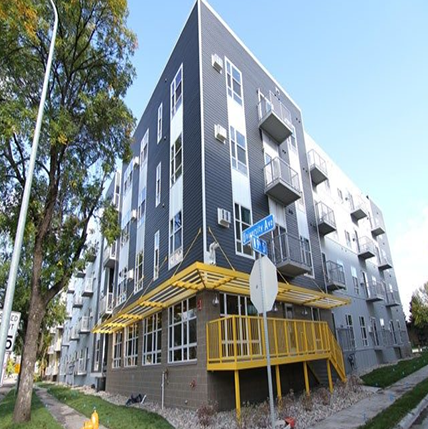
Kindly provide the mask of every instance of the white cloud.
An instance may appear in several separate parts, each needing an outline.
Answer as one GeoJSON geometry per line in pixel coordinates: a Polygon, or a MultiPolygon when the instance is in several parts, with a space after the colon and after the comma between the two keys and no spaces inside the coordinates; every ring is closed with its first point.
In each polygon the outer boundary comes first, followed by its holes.
{"type": "Polygon", "coordinates": [[[405,224],[401,226],[401,230],[391,244],[394,267],[399,287],[403,308],[407,316],[409,315],[409,304],[413,291],[421,286],[428,281],[428,206],[418,214],[411,217],[405,224]]]}

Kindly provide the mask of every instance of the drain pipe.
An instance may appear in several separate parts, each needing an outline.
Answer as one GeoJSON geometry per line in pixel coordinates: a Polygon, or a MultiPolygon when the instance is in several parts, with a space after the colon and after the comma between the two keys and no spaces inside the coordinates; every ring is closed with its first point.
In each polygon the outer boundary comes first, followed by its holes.
{"type": "Polygon", "coordinates": [[[161,393],[161,408],[163,411],[164,407],[165,389],[165,381],[167,374],[167,370],[166,370],[162,372],[161,393]]]}

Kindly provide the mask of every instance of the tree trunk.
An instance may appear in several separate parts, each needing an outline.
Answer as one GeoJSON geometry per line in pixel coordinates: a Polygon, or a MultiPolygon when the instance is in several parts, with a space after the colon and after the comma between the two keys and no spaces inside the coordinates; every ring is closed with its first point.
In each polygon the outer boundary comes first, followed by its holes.
{"type": "Polygon", "coordinates": [[[46,311],[46,307],[42,297],[38,293],[33,290],[30,304],[27,329],[25,337],[25,345],[21,365],[20,381],[18,390],[13,419],[15,423],[29,422],[31,416],[31,407],[33,383],[34,369],[36,361],[38,341],[41,324],[46,311]]]}

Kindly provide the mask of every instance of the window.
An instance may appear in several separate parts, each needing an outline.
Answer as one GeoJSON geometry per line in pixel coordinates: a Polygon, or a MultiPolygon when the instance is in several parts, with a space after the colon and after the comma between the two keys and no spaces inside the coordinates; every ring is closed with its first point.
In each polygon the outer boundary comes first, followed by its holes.
{"type": "Polygon", "coordinates": [[[220,293],[220,316],[236,315],[249,316],[258,316],[258,312],[251,301],[249,297],[220,293]]]}
{"type": "Polygon", "coordinates": [[[99,371],[100,363],[100,334],[96,334],[95,342],[94,361],[94,370],[95,372],[99,371]]]}
{"type": "Polygon", "coordinates": [[[341,201],[343,201],[343,194],[340,188],[337,188],[337,190],[338,196],[341,201]]]}
{"type": "Polygon", "coordinates": [[[127,222],[123,228],[121,232],[120,243],[122,248],[127,242],[128,242],[130,234],[130,222],[127,222]]]}
{"type": "Polygon", "coordinates": [[[168,345],[169,355],[168,360],[170,363],[196,360],[197,356],[196,307],[196,297],[192,297],[168,308],[169,325],[168,329],[169,337],[169,341],[168,345]]]}
{"type": "MultiPolygon", "coordinates": [[[[302,262],[306,264],[307,266],[312,267],[312,261],[310,245],[309,239],[305,237],[301,236],[300,237],[301,246],[302,262]]],[[[338,264],[343,266],[343,265],[344,264],[339,261],[338,260],[338,264]]],[[[308,273],[312,275],[312,272],[308,273]]]]}
{"type": "Polygon", "coordinates": [[[87,347],[85,348],[80,350],[79,353],[77,369],[77,374],[82,375],[82,374],[86,374],[87,370],[87,363],[88,349],[87,347]]]}
{"type": "Polygon", "coordinates": [[[352,317],[350,314],[346,314],[345,316],[346,328],[347,328],[349,333],[350,347],[353,349],[355,349],[355,333],[354,333],[352,317]]]}
{"type": "Polygon", "coordinates": [[[133,164],[134,163],[130,162],[125,171],[124,176],[124,180],[123,191],[124,195],[131,189],[132,185],[132,178],[133,168],[133,164]]]}
{"type": "Polygon", "coordinates": [[[171,148],[171,170],[170,168],[171,186],[172,186],[182,174],[182,136],[181,134],[172,145],[171,148]]]}
{"type": "Polygon", "coordinates": [[[145,365],[157,364],[161,363],[161,345],[162,323],[162,313],[157,313],[151,316],[150,316],[144,320],[143,331],[144,332],[143,339],[143,349],[142,364],[145,365]]]}
{"type": "Polygon", "coordinates": [[[138,340],[139,334],[138,323],[128,326],[125,330],[125,355],[124,366],[126,367],[133,366],[137,366],[138,350],[138,340]]]}
{"type": "Polygon", "coordinates": [[[142,167],[147,160],[148,154],[149,131],[149,129],[148,128],[140,144],[140,168],[142,168],[142,167]]]}
{"type": "Polygon", "coordinates": [[[140,193],[139,200],[138,211],[137,216],[138,220],[137,227],[143,226],[145,221],[146,207],[146,188],[143,188],[142,192],[140,193]]]}
{"type": "Polygon", "coordinates": [[[235,203],[234,209],[235,223],[236,249],[236,253],[245,255],[254,256],[250,244],[242,245],[242,232],[246,229],[252,224],[251,219],[251,214],[250,210],[235,203]]]}
{"type": "Polygon", "coordinates": [[[155,204],[156,208],[160,203],[161,199],[161,163],[159,163],[156,168],[156,191],[155,204]]]}
{"type": "Polygon", "coordinates": [[[229,96],[235,100],[238,104],[242,106],[243,102],[242,97],[242,74],[230,61],[226,59],[226,70],[227,88],[227,92],[229,96]]]}
{"type": "Polygon", "coordinates": [[[160,231],[155,232],[154,241],[154,262],[153,279],[155,280],[159,277],[160,263],[160,256],[159,252],[160,240],[160,231]]]}
{"type": "Polygon", "coordinates": [[[124,332],[120,331],[113,334],[113,357],[112,368],[117,368],[121,367],[122,355],[122,347],[123,333],[124,332]]]}
{"type": "Polygon", "coordinates": [[[367,330],[365,322],[365,318],[362,316],[360,316],[359,319],[360,326],[361,332],[362,341],[363,347],[367,347],[368,345],[368,339],[367,330]]]}
{"type": "Polygon", "coordinates": [[[163,104],[161,103],[158,108],[157,128],[157,143],[159,143],[162,138],[162,124],[163,104]]]}
{"type": "Polygon", "coordinates": [[[354,293],[358,295],[360,294],[360,289],[359,280],[357,275],[357,271],[355,267],[351,266],[351,272],[352,280],[354,288],[354,293]]]}
{"type": "Polygon", "coordinates": [[[117,294],[117,299],[116,306],[117,306],[125,302],[127,293],[126,289],[127,273],[127,267],[125,267],[120,271],[119,276],[117,294]]]}
{"type": "Polygon", "coordinates": [[[235,129],[234,127],[230,126],[230,140],[231,146],[232,166],[239,171],[246,175],[247,173],[247,157],[246,140],[245,136],[235,129]]]}
{"type": "Polygon", "coordinates": [[[182,216],[182,212],[180,211],[170,220],[169,237],[169,248],[170,264],[174,264],[181,261],[183,253],[183,237],[182,216]]]}
{"type": "Polygon", "coordinates": [[[373,344],[375,347],[379,347],[380,345],[379,335],[378,332],[376,320],[374,317],[371,317],[370,320],[372,332],[373,344]]]}
{"type": "Polygon", "coordinates": [[[182,103],[182,69],[183,69],[182,65],[181,65],[174,79],[171,84],[171,118],[173,117],[181,105],[182,103]]]}
{"type": "Polygon", "coordinates": [[[140,251],[142,252],[137,253],[136,257],[135,268],[135,276],[134,289],[134,293],[136,293],[143,289],[144,269],[144,251],[140,251]]]}
{"type": "Polygon", "coordinates": [[[350,234],[349,232],[345,230],[345,236],[346,244],[348,248],[352,248],[352,244],[350,234]]]}
{"type": "Polygon", "coordinates": [[[367,297],[370,297],[370,289],[369,289],[367,273],[363,271],[362,272],[362,286],[364,287],[367,297]]]}

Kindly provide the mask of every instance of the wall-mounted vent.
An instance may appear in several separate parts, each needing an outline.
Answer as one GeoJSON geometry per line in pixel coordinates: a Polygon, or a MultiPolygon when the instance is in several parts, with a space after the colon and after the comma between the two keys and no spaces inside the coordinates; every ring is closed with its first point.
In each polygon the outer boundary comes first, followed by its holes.
{"type": "Polygon", "coordinates": [[[218,223],[223,226],[229,228],[231,224],[232,221],[231,216],[231,212],[221,208],[218,208],[218,223]]]}
{"type": "Polygon", "coordinates": [[[222,73],[223,65],[223,61],[217,54],[213,54],[212,57],[212,65],[217,72],[222,73]]]}
{"type": "Polygon", "coordinates": [[[227,132],[225,128],[220,125],[216,124],[218,125],[215,125],[215,138],[223,143],[225,143],[227,139],[227,132]]]}

